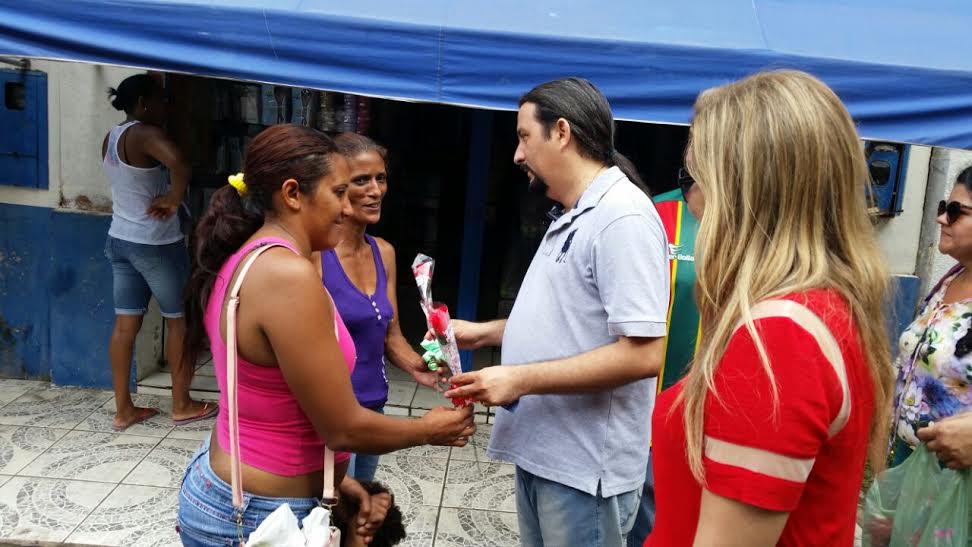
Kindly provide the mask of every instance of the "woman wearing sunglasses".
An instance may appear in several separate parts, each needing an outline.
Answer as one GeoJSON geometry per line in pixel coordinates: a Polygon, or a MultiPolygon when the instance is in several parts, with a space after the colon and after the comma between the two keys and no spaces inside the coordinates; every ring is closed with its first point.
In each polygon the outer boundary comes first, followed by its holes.
{"type": "Polygon", "coordinates": [[[901,463],[919,442],[927,442],[929,449],[937,453],[940,459],[954,468],[966,468],[972,466],[972,423],[958,431],[957,427],[970,420],[956,415],[972,411],[972,271],[972,165],[960,173],[948,198],[939,203],[937,221],[941,227],[939,250],[957,260],[957,264],[937,283],[926,298],[915,320],[900,337],[896,366],[898,372],[894,413],[895,441],[891,458],[893,465],[901,463]],[[933,422],[932,427],[921,427],[933,422]]]}

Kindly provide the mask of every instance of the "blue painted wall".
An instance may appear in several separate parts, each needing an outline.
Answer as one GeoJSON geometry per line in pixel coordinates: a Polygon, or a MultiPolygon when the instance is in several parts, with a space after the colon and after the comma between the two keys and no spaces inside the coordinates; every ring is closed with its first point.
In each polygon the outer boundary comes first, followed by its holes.
{"type": "Polygon", "coordinates": [[[48,378],[51,370],[49,301],[47,289],[47,277],[51,259],[49,230],[51,210],[46,208],[6,205],[0,204],[0,375],[18,378],[48,378]]]}
{"type": "Polygon", "coordinates": [[[106,388],[112,386],[107,354],[107,346],[113,324],[112,283],[110,267],[103,251],[110,217],[57,211],[47,208],[0,204],[0,375],[7,377],[49,379],[56,384],[106,388]]]}
{"type": "Polygon", "coordinates": [[[114,321],[111,266],[104,254],[105,241],[110,222],[109,216],[60,212],[55,210],[51,214],[51,237],[52,255],[48,284],[50,299],[50,330],[52,382],[58,385],[72,385],[111,388],[111,374],[108,356],[108,344],[114,321]]]}

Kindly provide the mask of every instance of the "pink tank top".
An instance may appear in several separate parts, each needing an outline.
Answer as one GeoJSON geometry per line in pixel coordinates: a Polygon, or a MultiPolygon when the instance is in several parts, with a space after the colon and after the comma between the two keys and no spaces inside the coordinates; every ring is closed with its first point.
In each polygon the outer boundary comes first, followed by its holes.
{"type": "MultiPolygon", "coordinates": [[[[241,460],[248,465],[268,472],[285,476],[296,476],[323,469],[324,443],[290,390],[279,368],[256,365],[239,357],[238,362],[238,406],[241,460]]],[[[251,250],[263,245],[272,244],[285,247],[296,253],[296,249],[287,241],[279,238],[261,238],[246,245],[228,259],[217,275],[205,312],[204,320],[212,351],[215,372],[220,390],[220,407],[216,425],[218,445],[225,451],[229,451],[228,405],[226,383],[226,347],[220,331],[221,316],[225,309],[224,301],[228,285],[239,264],[251,250]]],[[[354,343],[340,316],[335,308],[335,329],[338,336],[338,342],[349,371],[353,369],[356,359],[354,343]]],[[[351,455],[345,452],[336,452],[336,462],[346,461],[351,455]]]]}

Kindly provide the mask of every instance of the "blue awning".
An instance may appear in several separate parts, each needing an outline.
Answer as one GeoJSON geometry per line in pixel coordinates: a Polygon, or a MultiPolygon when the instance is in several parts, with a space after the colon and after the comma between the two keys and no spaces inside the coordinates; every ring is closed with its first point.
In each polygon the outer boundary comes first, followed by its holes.
{"type": "Polygon", "coordinates": [[[972,63],[967,36],[972,24],[972,4],[965,0],[940,0],[932,3],[907,0],[681,0],[677,2],[647,2],[643,0],[491,0],[487,2],[363,0],[0,0],[0,54],[120,65],[348,92],[364,95],[513,110],[520,95],[539,82],[572,74],[590,78],[606,92],[619,119],[687,124],[697,92],[767,68],[797,68],[811,72],[830,84],[847,104],[865,138],[972,149],[972,63]]]}

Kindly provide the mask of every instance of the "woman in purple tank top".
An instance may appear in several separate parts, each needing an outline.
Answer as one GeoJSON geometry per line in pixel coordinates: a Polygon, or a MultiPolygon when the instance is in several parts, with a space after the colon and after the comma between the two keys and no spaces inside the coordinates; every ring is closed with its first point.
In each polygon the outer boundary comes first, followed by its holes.
{"type": "MultiPolygon", "coordinates": [[[[387,241],[367,235],[366,229],[380,221],[382,201],[387,191],[386,149],[367,137],[353,133],[344,133],[335,138],[335,144],[348,161],[351,171],[351,182],[348,193],[352,213],[345,222],[343,240],[332,250],[323,251],[315,262],[321,270],[323,280],[355,343],[357,359],[352,376],[352,385],[359,404],[381,414],[388,397],[388,385],[384,367],[385,359],[412,375],[418,383],[431,387],[436,385],[436,375],[428,370],[422,358],[403,336],[398,322],[395,249],[387,241]]],[[[373,480],[380,456],[368,454],[354,454],[347,472],[358,480],[367,481],[373,480]]]]}

